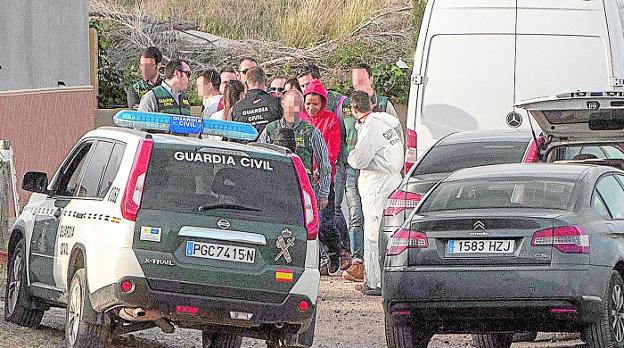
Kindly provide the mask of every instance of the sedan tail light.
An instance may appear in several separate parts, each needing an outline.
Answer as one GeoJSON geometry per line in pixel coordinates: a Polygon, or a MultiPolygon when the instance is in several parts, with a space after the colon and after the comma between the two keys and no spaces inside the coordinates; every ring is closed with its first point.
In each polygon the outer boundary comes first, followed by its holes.
{"type": "Polygon", "coordinates": [[[399,228],[394,234],[389,241],[388,246],[386,253],[387,256],[393,256],[398,255],[409,248],[415,248],[424,249],[429,247],[428,236],[424,233],[403,228],[399,228]]]}
{"type": "Polygon", "coordinates": [[[396,190],[390,195],[385,207],[384,214],[386,216],[393,216],[398,214],[402,212],[407,209],[411,209],[416,207],[422,198],[422,195],[414,193],[402,191],[403,190],[396,190]]]}
{"type": "Polygon", "coordinates": [[[289,155],[292,161],[299,180],[301,192],[301,198],[304,214],[304,220],[307,232],[307,240],[313,240],[317,239],[318,232],[320,224],[319,219],[317,203],[315,194],[310,183],[302,161],[301,161],[300,157],[294,154],[289,155]]]}
{"type": "Polygon", "coordinates": [[[562,226],[551,229],[547,229],[536,231],[533,235],[531,242],[531,246],[551,246],[564,253],[587,254],[589,253],[589,237],[585,228],[577,225],[569,225],[567,226],[562,226]]]}

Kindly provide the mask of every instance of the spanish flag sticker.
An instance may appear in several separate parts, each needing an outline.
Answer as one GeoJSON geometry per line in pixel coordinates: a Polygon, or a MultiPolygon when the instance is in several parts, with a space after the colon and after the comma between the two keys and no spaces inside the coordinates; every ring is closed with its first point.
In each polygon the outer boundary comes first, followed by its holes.
{"type": "Polygon", "coordinates": [[[278,283],[283,282],[292,282],[293,280],[293,272],[292,270],[284,269],[277,269],[275,275],[275,279],[278,283]]]}

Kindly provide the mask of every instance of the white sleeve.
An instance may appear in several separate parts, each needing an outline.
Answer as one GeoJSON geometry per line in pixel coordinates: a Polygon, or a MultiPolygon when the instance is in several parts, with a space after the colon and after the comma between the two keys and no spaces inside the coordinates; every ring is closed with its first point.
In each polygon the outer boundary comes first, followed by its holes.
{"type": "Polygon", "coordinates": [[[366,169],[374,157],[377,150],[376,132],[372,129],[374,125],[363,125],[358,131],[358,137],[357,142],[353,150],[349,154],[347,161],[350,166],[355,169],[366,169]]]}

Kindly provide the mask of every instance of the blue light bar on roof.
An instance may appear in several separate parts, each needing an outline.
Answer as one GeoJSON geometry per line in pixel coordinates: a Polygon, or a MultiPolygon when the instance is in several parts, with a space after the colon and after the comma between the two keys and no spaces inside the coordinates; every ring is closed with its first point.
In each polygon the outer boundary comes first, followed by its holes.
{"type": "Polygon", "coordinates": [[[210,119],[203,119],[203,134],[220,136],[232,139],[236,139],[250,141],[254,141],[258,136],[257,130],[251,124],[239,122],[210,119]]]}
{"type": "Polygon", "coordinates": [[[232,139],[251,141],[255,140],[258,135],[257,131],[251,124],[229,121],[206,119],[192,116],[188,116],[128,110],[123,110],[116,113],[112,120],[117,126],[148,131],[157,131],[166,133],[185,134],[196,134],[213,135],[225,137],[232,139]]]}

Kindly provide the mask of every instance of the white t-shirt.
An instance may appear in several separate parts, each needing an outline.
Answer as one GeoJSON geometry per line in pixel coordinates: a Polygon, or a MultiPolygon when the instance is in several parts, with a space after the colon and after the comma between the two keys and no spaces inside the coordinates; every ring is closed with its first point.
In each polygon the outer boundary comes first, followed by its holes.
{"type": "Polygon", "coordinates": [[[203,103],[204,109],[201,116],[205,118],[209,117],[217,111],[219,103],[223,96],[221,95],[217,95],[203,100],[203,103]]]}

